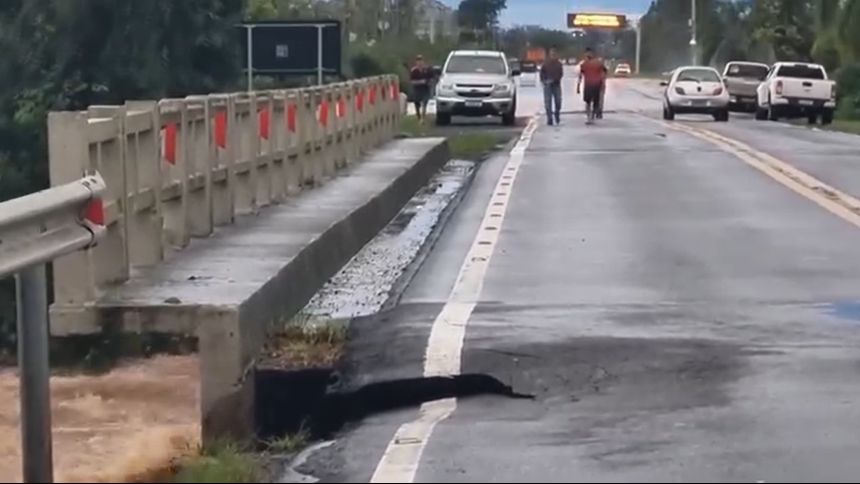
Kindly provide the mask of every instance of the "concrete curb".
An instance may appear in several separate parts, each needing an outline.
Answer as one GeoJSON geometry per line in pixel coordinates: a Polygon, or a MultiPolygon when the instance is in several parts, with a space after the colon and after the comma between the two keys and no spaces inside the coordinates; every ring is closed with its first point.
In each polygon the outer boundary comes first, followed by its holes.
{"type": "Polygon", "coordinates": [[[227,436],[244,439],[254,435],[254,380],[252,376],[258,353],[265,341],[271,322],[290,318],[303,308],[316,292],[389,223],[412,197],[450,158],[449,148],[446,140],[436,139],[433,147],[421,155],[412,166],[395,179],[384,189],[307,244],[273,279],[269,281],[235,311],[235,324],[221,325],[221,330],[208,328],[199,332],[200,343],[204,442],[227,436]],[[224,349],[233,347],[238,350],[238,358],[228,370],[224,364],[224,349]],[[228,327],[233,327],[236,333],[226,332],[228,327]]]}

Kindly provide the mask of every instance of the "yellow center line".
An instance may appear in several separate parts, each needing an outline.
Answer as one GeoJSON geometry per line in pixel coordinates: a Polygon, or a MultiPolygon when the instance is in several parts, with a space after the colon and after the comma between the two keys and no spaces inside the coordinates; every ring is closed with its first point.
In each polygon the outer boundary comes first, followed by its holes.
{"type": "Polygon", "coordinates": [[[670,129],[688,134],[708,142],[731,154],[786,187],[849,223],[860,228],[860,199],[846,193],[818,179],[786,162],[737,140],[730,138],[707,129],[676,123],[669,123],[645,116],[648,119],[670,129]]]}

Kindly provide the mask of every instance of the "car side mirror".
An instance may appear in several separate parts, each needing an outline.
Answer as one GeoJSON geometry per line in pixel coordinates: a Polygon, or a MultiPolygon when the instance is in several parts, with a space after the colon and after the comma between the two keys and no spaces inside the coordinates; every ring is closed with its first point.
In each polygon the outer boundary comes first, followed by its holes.
{"type": "Polygon", "coordinates": [[[669,86],[669,82],[667,81],[661,81],[660,84],[661,87],[667,87],[669,86]]]}
{"type": "Polygon", "coordinates": [[[433,74],[436,76],[440,76],[442,73],[442,68],[439,66],[433,66],[432,69],[433,74]]]}
{"type": "Polygon", "coordinates": [[[514,69],[512,72],[512,76],[516,77],[521,75],[522,71],[518,69],[514,69]]]}

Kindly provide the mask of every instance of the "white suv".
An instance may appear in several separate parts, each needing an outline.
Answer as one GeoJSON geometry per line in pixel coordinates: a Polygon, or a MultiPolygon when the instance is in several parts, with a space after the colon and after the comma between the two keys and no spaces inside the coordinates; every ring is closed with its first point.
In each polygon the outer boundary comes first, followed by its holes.
{"type": "Polygon", "coordinates": [[[453,115],[474,117],[501,116],[505,125],[514,125],[517,105],[517,88],[514,78],[519,72],[511,69],[504,53],[495,51],[454,51],[449,56],[442,71],[441,77],[437,85],[436,96],[436,121],[438,125],[449,125],[453,115]]]}

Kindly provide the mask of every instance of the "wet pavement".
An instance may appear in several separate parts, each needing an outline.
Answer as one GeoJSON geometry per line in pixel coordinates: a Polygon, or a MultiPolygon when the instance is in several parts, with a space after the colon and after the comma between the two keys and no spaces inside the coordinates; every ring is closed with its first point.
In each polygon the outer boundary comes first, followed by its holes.
{"type": "MultiPolygon", "coordinates": [[[[560,128],[539,127],[524,157],[478,302],[468,321],[461,372],[490,375],[537,400],[532,402],[495,397],[461,399],[454,414],[437,425],[422,454],[415,482],[712,482],[855,481],[860,472],[858,428],[860,424],[860,230],[706,141],[668,128],[653,119],[659,114],[659,102],[641,94],[637,80],[613,81],[607,108],[616,111],[595,127],[585,127],[579,115],[566,115],[560,128]]],[[[430,329],[448,299],[507,160],[491,159],[479,169],[471,188],[396,308],[357,322],[346,377],[354,384],[422,376],[430,329]]],[[[758,146],[802,169],[837,170],[831,182],[852,193],[850,150],[860,149],[860,139],[777,124],[758,123],[739,117],[728,125],[700,124],[758,146]],[[833,163],[809,164],[814,156],[833,163]]],[[[418,408],[371,416],[346,430],[334,444],[309,456],[301,470],[328,482],[368,482],[398,427],[417,418],[418,408]]]]}

